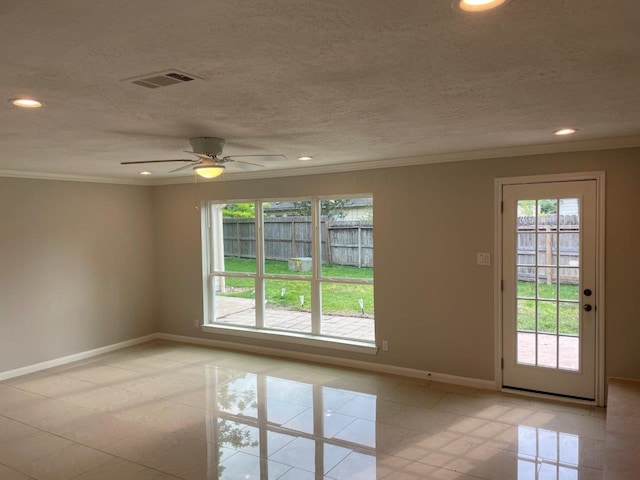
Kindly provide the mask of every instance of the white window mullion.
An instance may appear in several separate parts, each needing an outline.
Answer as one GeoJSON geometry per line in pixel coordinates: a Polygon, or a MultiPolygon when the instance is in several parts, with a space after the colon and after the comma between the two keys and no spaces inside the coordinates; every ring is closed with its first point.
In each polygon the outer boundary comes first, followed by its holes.
{"type": "Polygon", "coordinates": [[[321,335],[321,322],[322,310],[321,306],[322,298],[320,277],[321,278],[322,267],[320,230],[321,216],[320,201],[315,197],[311,202],[311,206],[312,236],[311,240],[312,254],[312,268],[311,291],[311,309],[312,335],[321,335]]]}
{"type": "Polygon", "coordinates": [[[258,200],[255,204],[255,233],[256,263],[255,290],[255,296],[256,328],[264,328],[265,308],[264,273],[264,255],[263,202],[258,200]]]}

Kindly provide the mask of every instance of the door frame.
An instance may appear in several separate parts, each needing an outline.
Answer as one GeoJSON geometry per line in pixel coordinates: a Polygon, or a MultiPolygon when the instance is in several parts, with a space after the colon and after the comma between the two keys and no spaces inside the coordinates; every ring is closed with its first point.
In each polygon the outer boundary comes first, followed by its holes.
{"type": "MultiPolygon", "coordinates": [[[[503,378],[502,363],[503,353],[502,320],[503,315],[502,306],[502,194],[503,186],[509,185],[594,180],[596,184],[596,277],[595,295],[596,307],[595,318],[596,324],[595,367],[595,402],[578,401],[581,403],[587,403],[604,406],[606,401],[605,392],[605,294],[604,290],[605,282],[605,172],[600,170],[595,172],[584,172],[557,174],[511,177],[499,177],[494,180],[494,319],[495,382],[497,390],[506,391],[512,391],[503,387],[503,378]]],[[[548,395],[553,398],[565,398],[548,395]]],[[[542,394],[531,394],[538,397],[542,394]]]]}

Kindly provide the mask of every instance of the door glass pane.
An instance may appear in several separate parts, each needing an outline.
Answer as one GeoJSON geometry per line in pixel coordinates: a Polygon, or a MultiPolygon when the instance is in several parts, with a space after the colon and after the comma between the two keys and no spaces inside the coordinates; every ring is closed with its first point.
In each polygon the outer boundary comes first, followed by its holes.
{"type": "Polygon", "coordinates": [[[535,265],[536,261],[536,256],[535,252],[536,246],[536,237],[535,233],[517,233],[517,240],[518,243],[517,248],[517,265],[535,265]]]}
{"type": "Polygon", "coordinates": [[[557,269],[554,267],[537,268],[538,273],[537,276],[537,297],[541,299],[557,299],[557,269]]]}
{"type": "Polygon", "coordinates": [[[561,302],[558,304],[559,310],[559,331],[561,334],[574,335],[579,335],[579,315],[580,311],[578,302],[561,302]]]}
{"type": "Polygon", "coordinates": [[[528,331],[535,332],[536,328],[535,318],[536,318],[535,300],[528,300],[518,299],[517,304],[517,326],[518,331],[528,331]]]}
{"type": "Polygon", "coordinates": [[[538,358],[537,365],[539,366],[557,368],[557,337],[553,335],[538,334],[538,358]]]}
{"type": "Polygon", "coordinates": [[[311,333],[311,315],[310,310],[311,294],[310,281],[266,279],[265,282],[265,297],[266,301],[265,308],[264,324],[265,328],[294,331],[307,333],[311,333]]]}
{"type": "Polygon", "coordinates": [[[518,267],[518,275],[517,296],[521,298],[536,298],[536,285],[533,280],[535,275],[535,268],[529,267],[518,267]]]}
{"type": "Polygon", "coordinates": [[[539,233],[537,236],[538,265],[551,266],[557,265],[557,234],[553,233],[539,233]]]}
{"type": "Polygon", "coordinates": [[[559,300],[579,300],[579,287],[578,283],[580,270],[577,268],[559,268],[559,300]]]}
{"type": "Polygon", "coordinates": [[[538,230],[551,231],[556,231],[557,227],[557,223],[558,203],[557,199],[541,199],[537,201],[537,211],[538,219],[537,217],[538,230]]]}
{"type": "Polygon", "coordinates": [[[559,351],[558,360],[560,369],[571,370],[579,370],[579,338],[575,337],[559,336],[559,351]]]}
{"type": "Polygon", "coordinates": [[[518,346],[517,353],[517,363],[521,364],[534,365],[536,364],[536,334],[534,333],[518,332],[517,337],[518,346]]]}
{"type": "Polygon", "coordinates": [[[556,302],[550,301],[537,301],[537,308],[538,312],[537,319],[538,317],[537,331],[545,333],[557,333],[557,306],[556,302]]]}

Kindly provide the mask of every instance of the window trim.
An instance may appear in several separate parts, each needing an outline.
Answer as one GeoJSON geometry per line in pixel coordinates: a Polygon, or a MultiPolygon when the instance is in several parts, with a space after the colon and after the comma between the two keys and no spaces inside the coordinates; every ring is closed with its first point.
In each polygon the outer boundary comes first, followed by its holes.
{"type": "Polygon", "coordinates": [[[373,198],[373,194],[348,194],[346,195],[312,196],[301,198],[291,198],[248,200],[206,200],[201,202],[202,272],[203,276],[203,312],[204,316],[201,328],[203,332],[282,342],[286,343],[375,355],[378,351],[377,342],[331,336],[321,334],[321,292],[323,283],[334,283],[374,285],[374,279],[358,278],[322,277],[320,211],[320,202],[327,199],[342,198],[373,198]],[[255,301],[256,317],[255,326],[243,326],[215,322],[215,295],[213,288],[216,276],[247,278],[255,278],[256,292],[256,299],[263,298],[264,280],[274,279],[308,281],[311,289],[311,333],[265,328],[264,323],[264,307],[259,301],[255,301]],[[279,201],[295,201],[306,200],[311,202],[312,231],[311,236],[312,275],[292,275],[268,274],[264,272],[264,203],[279,201]],[[213,221],[214,207],[232,203],[254,203],[256,214],[254,219],[256,246],[256,272],[230,272],[215,270],[213,250],[214,234],[213,221]]]}

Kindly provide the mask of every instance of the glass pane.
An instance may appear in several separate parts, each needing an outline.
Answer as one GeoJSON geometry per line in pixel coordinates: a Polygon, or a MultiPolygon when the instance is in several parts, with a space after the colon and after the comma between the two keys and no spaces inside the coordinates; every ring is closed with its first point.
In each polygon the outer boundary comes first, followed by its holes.
{"type": "Polygon", "coordinates": [[[579,319],[580,315],[579,304],[576,302],[561,302],[558,304],[559,314],[559,330],[561,334],[575,335],[579,335],[579,319]]]}
{"type": "Polygon", "coordinates": [[[554,233],[539,233],[537,239],[538,265],[551,266],[557,265],[556,251],[557,247],[557,235],[554,233]]]}
{"type": "Polygon", "coordinates": [[[239,272],[256,273],[255,214],[255,203],[229,203],[229,204],[212,205],[212,223],[214,233],[213,250],[214,271],[239,272]],[[222,238],[216,233],[220,231],[221,226],[222,238]]]}
{"type": "Polygon", "coordinates": [[[557,299],[557,269],[553,267],[545,267],[543,268],[538,268],[537,281],[537,297],[543,299],[557,299]]]}
{"type": "Polygon", "coordinates": [[[579,300],[579,268],[560,268],[559,273],[560,287],[559,285],[560,299],[563,300],[579,300]]]}
{"type": "Polygon", "coordinates": [[[550,301],[537,301],[538,313],[538,332],[551,333],[557,333],[557,306],[556,302],[550,301]]]}
{"type": "Polygon", "coordinates": [[[535,300],[525,300],[519,299],[517,302],[517,327],[518,331],[535,331],[535,300]]]}
{"type": "Polygon", "coordinates": [[[344,198],[342,199],[325,199],[320,201],[321,215],[321,240],[322,264],[322,276],[327,277],[362,278],[373,278],[373,198],[344,198]]]}
{"type": "Polygon", "coordinates": [[[310,282],[306,281],[288,280],[277,280],[267,279],[265,282],[265,299],[266,299],[265,310],[264,326],[268,328],[301,332],[311,333],[311,320],[310,305],[311,299],[310,286],[310,282]]]}
{"type": "Polygon", "coordinates": [[[374,342],[375,338],[374,308],[373,285],[350,284],[322,282],[322,313],[321,334],[326,335],[374,342]]]}
{"type": "Polygon", "coordinates": [[[557,363],[557,337],[554,335],[550,335],[538,334],[538,366],[552,367],[556,369],[557,363]]]}
{"type": "Polygon", "coordinates": [[[265,257],[265,273],[272,274],[311,275],[312,264],[311,243],[311,201],[282,201],[263,204],[264,253],[265,257]]]}
{"type": "Polygon", "coordinates": [[[517,296],[520,298],[535,298],[536,292],[535,290],[536,286],[533,281],[535,269],[527,267],[519,267],[518,270],[518,275],[517,296]]]}
{"type": "Polygon", "coordinates": [[[575,337],[559,336],[559,368],[567,370],[579,370],[579,338],[575,337]]]}
{"type": "Polygon", "coordinates": [[[531,333],[517,332],[517,363],[522,364],[535,365],[536,361],[535,359],[536,353],[536,333],[531,333]]]}
{"type": "Polygon", "coordinates": [[[518,227],[518,231],[530,229],[535,228],[536,204],[536,200],[519,200],[517,204],[518,227]]]}
{"type": "Polygon", "coordinates": [[[245,326],[255,326],[255,278],[241,278],[221,276],[214,276],[213,280],[214,286],[214,310],[213,315],[215,323],[231,324],[245,326]]]}
{"type": "Polygon", "coordinates": [[[561,217],[561,225],[567,226],[570,225],[579,225],[580,221],[580,198],[564,198],[559,200],[559,213],[561,217]]]}
{"type": "Polygon", "coordinates": [[[580,233],[561,233],[558,240],[559,242],[559,262],[561,266],[569,266],[578,267],[580,263],[580,254],[579,250],[580,242],[580,233]]]}
{"type": "Polygon", "coordinates": [[[518,233],[517,238],[518,243],[517,250],[517,265],[535,265],[536,255],[535,256],[536,241],[536,237],[535,233],[518,233]]]}
{"type": "Polygon", "coordinates": [[[542,199],[537,201],[538,205],[537,211],[538,213],[538,230],[549,231],[555,231],[557,228],[557,215],[558,201],[555,199],[542,199]]]}

